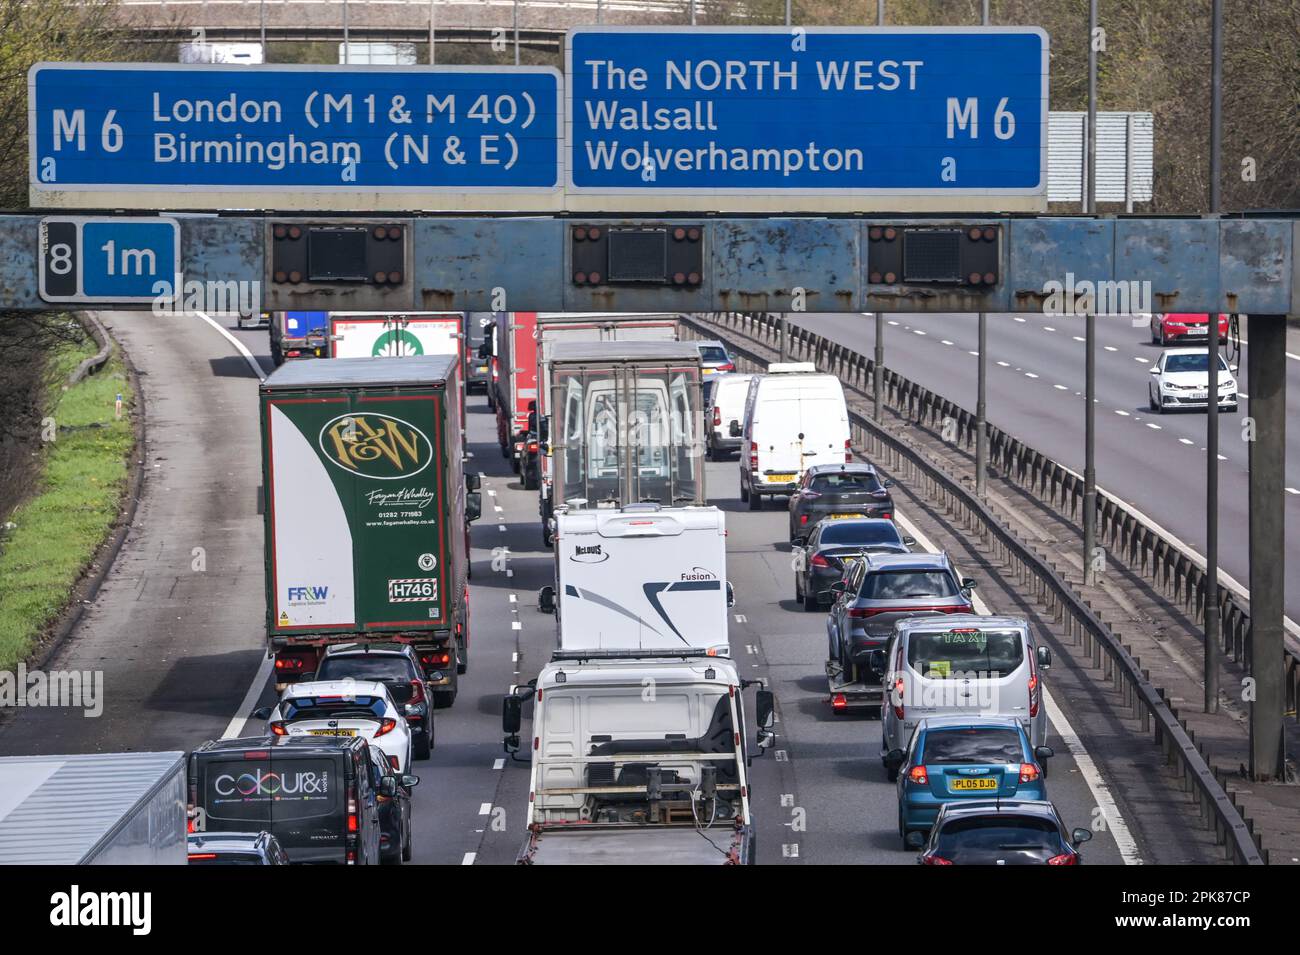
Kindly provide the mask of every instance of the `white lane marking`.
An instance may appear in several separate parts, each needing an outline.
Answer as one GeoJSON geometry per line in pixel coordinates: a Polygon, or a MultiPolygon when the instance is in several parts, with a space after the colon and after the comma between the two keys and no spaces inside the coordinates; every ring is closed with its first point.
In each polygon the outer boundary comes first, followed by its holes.
{"type": "Polygon", "coordinates": [[[517,663],[519,658],[519,653],[516,651],[512,653],[512,663],[517,663]]]}
{"type": "Polygon", "coordinates": [[[516,620],[511,623],[512,630],[521,630],[522,628],[521,622],[516,620]]]}
{"type": "Polygon", "coordinates": [[[494,505],[494,511],[497,513],[503,513],[503,507],[499,505],[494,505]]]}
{"type": "Polygon", "coordinates": [[[996,363],[1002,367],[1009,367],[1009,362],[1004,361],[1000,360],[996,363]]]}
{"type": "Polygon", "coordinates": [[[1043,330],[1049,332],[1053,332],[1056,330],[1054,327],[1048,326],[1043,326],[1043,330]]]}
{"type": "Polygon", "coordinates": [[[889,325],[894,326],[898,326],[900,322],[893,320],[887,320],[889,325]]]}
{"type": "Polygon", "coordinates": [[[245,695],[220,738],[225,739],[241,736],[250,718],[243,715],[250,712],[260,696],[263,688],[270,677],[274,664],[272,657],[264,657],[245,695]]]}
{"type": "Polygon", "coordinates": [[[925,331],[918,329],[913,329],[913,333],[924,337],[927,333],[925,331]]]}
{"type": "Polygon", "coordinates": [[[1226,461],[1229,459],[1228,458],[1220,454],[1216,455],[1218,460],[1222,461],[1226,461]]]}
{"type": "Polygon", "coordinates": [[[498,527],[498,528],[500,532],[505,533],[507,529],[505,525],[501,523],[498,527]]]}
{"type": "Polygon", "coordinates": [[[976,350],[971,350],[967,352],[972,356],[978,357],[980,353],[976,350]]]}
{"type": "Polygon", "coordinates": [[[954,344],[952,341],[944,339],[945,340],[941,340],[942,345],[951,346],[954,344]]]}
{"type": "Polygon", "coordinates": [[[1149,363],[1149,359],[1144,357],[1134,356],[1134,360],[1141,363],[1149,363]]]}
{"type": "Polygon", "coordinates": [[[1285,490],[1288,493],[1294,495],[1300,495],[1300,490],[1292,487],[1286,487],[1285,490]]]}
{"type": "Polygon", "coordinates": [[[1146,426],[1154,430],[1162,430],[1161,426],[1157,424],[1148,422],[1146,426]]]}
{"type": "Polygon", "coordinates": [[[1116,409],[1115,413],[1122,416],[1130,416],[1129,413],[1125,410],[1120,409],[1116,409]]]}
{"type": "Polygon", "coordinates": [[[493,489],[488,489],[487,492],[490,497],[495,497],[497,492],[493,489]]]}
{"type": "MultiPolygon", "coordinates": [[[[1048,719],[1074,760],[1098,807],[1102,809],[1107,825],[1125,865],[1142,864],[1136,843],[1106,783],[1083,743],[1044,684],[1043,695],[1048,708],[1048,719]]],[[[895,508],[895,521],[928,551],[935,552],[939,550],[919,528],[895,508]]],[[[988,615],[990,610],[979,594],[974,592],[971,599],[977,613],[988,615]]]]}
{"type": "Polygon", "coordinates": [[[1048,708],[1048,719],[1072,756],[1098,807],[1102,809],[1103,815],[1125,865],[1143,864],[1137,845],[1115,800],[1100,772],[1080,739],[1056,702],[1048,687],[1043,684],[1043,696],[1048,708]]]}
{"type": "Polygon", "coordinates": [[[1194,443],[1192,440],[1185,438],[1179,438],[1180,442],[1186,445],[1193,445],[1194,447],[1194,443]]]}
{"type": "Polygon", "coordinates": [[[462,860],[462,865],[475,865],[476,852],[466,852],[462,860]]]}
{"type": "Polygon", "coordinates": [[[494,760],[493,767],[494,770],[500,770],[504,769],[505,763],[505,758],[498,758],[494,760]]]}
{"type": "Polygon", "coordinates": [[[1025,372],[1025,377],[1033,379],[1037,379],[1039,377],[1037,374],[1030,372],[1025,372]]]}
{"type": "Polygon", "coordinates": [[[259,381],[265,379],[265,374],[259,363],[245,345],[234,336],[223,326],[201,311],[193,313],[215,329],[234,346],[237,351],[243,356],[259,381]]]}
{"type": "Polygon", "coordinates": [[[1086,338],[1082,336],[1076,336],[1072,336],[1074,341],[1082,342],[1086,342],[1086,338]]]}
{"type": "Polygon", "coordinates": [[[746,623],[747,619],[746,615],[742,614],[735,614],[734,618],[737,623],[746,623]]]}
{"type": "Polygon", "coordinates": [[[517,603],[517,596],[515,593],[511,593],[508,598],[509,602],[513,603],[517,603]]]}
{"type": "Polygon", "coordinates": [[[488,802],[489,803],[482,803],[479,808],[479,815],[490,815],[492,810],[492,803],[488,802]]]}
{"type": "Polygon", "coordinates": [[[1067,386],[1059,384],[1055,384],[1053,387],[1058,390],[1064,391],[1068,390],[1067,386]]]}
{"type": "Polygon", "coordinates": [[[1019,323],[1025,323],[1026,321],[1025,319],[1019,316],[1013,316],[1014,320],[1019,323]]]}
{"type": "Polygon", "coordinates": [[[1104,349],[1110,352],[1117,352],[1118,348],[1114,346],[1105,345],[1104,349]]]}

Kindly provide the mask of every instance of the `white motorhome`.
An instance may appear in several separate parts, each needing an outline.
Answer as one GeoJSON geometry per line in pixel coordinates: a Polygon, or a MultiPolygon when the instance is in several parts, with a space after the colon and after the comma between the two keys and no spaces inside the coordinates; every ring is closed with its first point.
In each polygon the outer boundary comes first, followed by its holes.
{"type": "Polygon", "coordinates": [[[750,382],[745,404],[740,461],[740,495],[752,511],[762,508],[762,496],[792,494],[809,465],[851,461],[851,437],[846,403],[839,378],[818,372],[812,363],[771,363],[766,374],[755,376],[750,382]]]}
{"type": "Polygon", "coordinates": [[[562,651],[605,650],[701,650],[712,656],[729,656],[727,611],[734,601],[726,575],[726,516],[716,507],[663,508],[658,505],[629,505],[620,509],[561,509],[556,515],[555,551],[556,587],[544,589],[540,601],[543,609],[553,608],[557,615],[558,645],[562,651]]]}

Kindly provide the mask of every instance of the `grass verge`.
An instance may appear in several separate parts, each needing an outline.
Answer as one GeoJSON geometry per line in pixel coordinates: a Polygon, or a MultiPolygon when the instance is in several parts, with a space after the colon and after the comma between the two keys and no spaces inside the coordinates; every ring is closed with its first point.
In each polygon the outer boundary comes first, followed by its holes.
{"type": "MultiPolygon", "coordinates": [[[[120,355],[115,346],[108,363],[96,374],[50,396],[48,414],[57,425],[57,438],[43,443],[41,470],[35,494],[3,520],[15,524],[0,539],[0,670],[11,670],[31,653],[40,637],[66,606],[74,586],[113,527],[127,486],[129,460],[134,438],[129,413],[133,397],[120,355]],[[116,395],[122,395],[125,410],[120,421],[115,418],[116,395]]],[[[79,362],[99,351],[92,339],[81,345],[63,346],[52,359],[63,383],[79,362]]]]}

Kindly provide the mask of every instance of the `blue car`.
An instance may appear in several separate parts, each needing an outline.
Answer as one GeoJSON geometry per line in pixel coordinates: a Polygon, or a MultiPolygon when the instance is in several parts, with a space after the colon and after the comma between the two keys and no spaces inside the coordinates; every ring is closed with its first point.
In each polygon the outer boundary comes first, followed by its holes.
{"type": "Polygon", "coordinates": [[[1019,720],[1014,718],[951,716],[922,719],[913,733],[907,751],[897,750],[887,755],[887,764],[897,765],[898,826],[905,850],[909,832],[929,832],[943,804],[967,800],[1010,799],[1047,800],[1045,763],[1054,753],[1047,745],[1033,749],[1019,720]]]}

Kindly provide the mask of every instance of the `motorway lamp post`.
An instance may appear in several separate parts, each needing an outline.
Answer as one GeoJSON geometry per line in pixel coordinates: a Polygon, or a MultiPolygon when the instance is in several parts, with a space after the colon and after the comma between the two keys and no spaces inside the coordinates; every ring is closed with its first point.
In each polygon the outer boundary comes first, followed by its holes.
{"type": "MultiPolygon", "coordinates": [[[[1096,352],[1096,299],[1087,310],[1085,321],[1085,452],[1083,518],[1084,554],[1084,584],[1096,583],[1096,523],[1097,499],[1095,458],[1096,352]]],[[[1090,0],[1088,46],[1088,101],[1085,167],[1087,175],[1087,186],[1085,194],[1086,213],[1095,215],[1095,155],[1097,56],[1095,41],[1098,23],[1097,0],[1090,0]]]]}
{"type": "MultiPolygon", "coordinates": [[[[982,500],[986,494],[988,448],[987,443],[986,402],[987,367],[987,313],[982,311],[978,313],[977,399],[976,404],[976,496],[982,500]]],[[[982,26],[990,25],[989,0],[983,0],[982,9],[982,26]]]]}
{"type": "Polygon", "coordinates": [[[429,57],[429,61],[430,65],[436,65],[435,33],[436,15],[435,0],[430,0],[429,11],[429,44],[430,48],[429,57]]]}
{"type": "Polygon", "coordinates": [[[512,8],[514,51],[514,65],[518,66],[520,63],[520,45],[519,22],[519,0],[513,0],[512,8]]]}
{"type": "MultiPolygon", "coordinates": [[[[1220,623],[1218,581],[1218,533],[1217,508],[1218,487],[1219,407],[1219,323],[1217,307],[1207,317],[1207,442],[1206,487],[1206,569],[1204,603],[1204,712],[1218,713],[1220,623]]],[[[1210,213],[1220,213],[1220,168],[1222,101],[1222,0],[1212,0],[1211,54],[1212,64],[1210,140],[1210,213]]]]}
{"type": "Polygon", "coordinates": [[[873,415],[878,424],[882,421],[884,355],[884,343],[885,325],[883,313],[876,310],[875,317],[875,331],[873,377],[873,415]]]}

